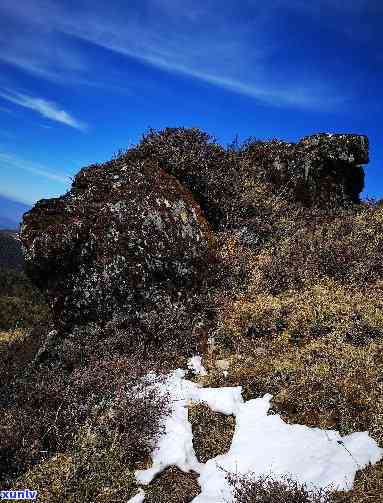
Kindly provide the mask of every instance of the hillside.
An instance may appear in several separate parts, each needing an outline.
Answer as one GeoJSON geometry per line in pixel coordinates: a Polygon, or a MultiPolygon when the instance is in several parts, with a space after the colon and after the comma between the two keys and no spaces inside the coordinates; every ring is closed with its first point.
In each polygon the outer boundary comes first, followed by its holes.
{"type": "Polygon", "coordinates": [[[23,213],[27,212],[31,207],[27,205],[18,201],[15,201],[4,196],[0,194],[0,229],[5,229],[9,230],[18,229],[20,223],[22,218],[23,213]]]}
{"type": "Polygon", "coordinates": [[[31,327],[38,322],[47,316],[47,308],[42,295],[32,284],[24,272],[24,261],[20,239],[18,233],[14,231],[0,231],[0,331],[11,329],[17,327],[22,328],[31,327]]]}
{"type": "Polygon", "coordinates": [[[21,243],[19,239],[18,235],[16,231],[4,231],[0,230],[0,267],[9,267],[15,269],[22,270],[24,261],[21,247],[21,243]]]}
{"type": "Polygon", "coordinates": [[[250,139],[242,145],[225,148],[199,129],[169,128],[162,131],[149,131],[138,145],[116,155],[110,162],[85,167],[77,174],[69,192],[60,198],[40,200],[24,217],[20,238],[25,251],[25,273],[49,304],[51,320],[37,319],[32,330],[9,328],[1,334],[0,443],[0,485],[9,491],[27,487],[38,492],[39,501],[54,503],[187,503],[361,503],[382,501],[383,477],[383,204],[360,201],[369,146],[366,136],[322,133],[291,143],[250,139]]]}

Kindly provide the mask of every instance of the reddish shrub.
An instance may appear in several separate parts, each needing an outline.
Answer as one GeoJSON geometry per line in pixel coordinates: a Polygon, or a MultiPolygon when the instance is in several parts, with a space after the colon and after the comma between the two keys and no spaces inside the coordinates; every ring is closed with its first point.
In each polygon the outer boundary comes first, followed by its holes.
{"type": "Polygon", "coordinates": [[[352,208],[319,214],[308,210],[304,220],[298,220],[295,231],[279,241],[275,241],[266,258],[261,264],[262,283],[265,288],[273,293],[292,288],[300,288],[309,283],[313,284],[320,278],[326,277],[335,279],[345,284],[363,285],[374,282],[383,278],[383,227],[382,210],[379,205],[369,205],[359,208],[352,208]]]}
{"type": "Polygon", "coordinates": [[[157,395],[155,391],[138,379],[148,371],[148,367],[143,365],[139,366],[134,359],[100,360],[85,368],[79,368],[70,374],[58,369],[41,368],[28,370],[0,390],[0,406],[3,410],[0,420],[0,444],[2,448],[0,461],[1,471],[6,481],[12,479],[31,465],[58,452],[64,452],[73,447],[73,443],[80,428],[85,425],[99,433],[104,443],[117,442],[124,450],[126,464],[142,461],[150,452],[153,442],[160,430],[161,418],[167,411],[167,399],[157,395]]]}
{"type": "Polygon", "coordinates": [[[257,478],[250,474],[246,476],[240,476],[233,474],[228,474],[227,478],[230,484],[234,489],[234,499],[235,503],[334,503],[336,501],[328,490],[319,489],[315,490],[310,489],[304,484],[298,482],[289,477],[285,477],[281,480],[274,479],[272,476],[265,476],[257,478]]]}

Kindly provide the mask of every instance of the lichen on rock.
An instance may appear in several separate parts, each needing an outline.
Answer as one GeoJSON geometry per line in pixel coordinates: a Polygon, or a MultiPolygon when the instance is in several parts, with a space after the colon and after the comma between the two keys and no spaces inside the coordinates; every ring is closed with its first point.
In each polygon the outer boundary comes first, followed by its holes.
{"type": "Polygon", "coordinates": [[[244,246],[256,246],[274,232],[273,205],[264,196],[266,190],[270,198],[283,197],[286,203],[306,206],[358,202],[363,185],[362,163],[368,162],[368,140],[365,136],[322,134],[306,137],[295,144],[274,140],[268,142],[248,141],[237,151],[219,146],[212,137],[196,129],[168,128],[160,132],[150,131],[139,144],[108,162],[84,167],[75,177],[71,190],[62,197],[39,201],[32,210],[24,215],[21,235],[28,275],[47,297],[53,314],[54,326],[65,347],[76,347],[79,359],[91,351],[92,343],[116,352],[130,352],[130,346],[151,343],[171,347],[174,341],[187,352],[198,347],[202,339],[208,337],[206,328],[214,317],[213,294],[217,278],[230,278],[230,269],[223,274],[216,243],[220,231],[236,231],[244,246]],[[194,330],[197,321],[202,330],[194,330]]]}
{"type": "Polygon", "coordinates": [[[100,166],[96,165],[80,171],[73,183],[72,189],[61,198],[40,201],[23,219],[22,236],[28,273],[47,297],[52,309],[56,327],[64,333],[73,332],[73,328],[95,323],[101,327],[123,325],[130,325],[130,335],[134,325],[137,339],[144,337],[158,341],[161,323],[168,322],[174,324],[175,318],[182,324],[179,314],[184,314],[186,327],[189,321],[188,308],[192,309],[193,293],[199,289],[214,258],[214,239],[209,225],[190,193],[171,175],[162,170],[154,160],[131,158],[127,155],[100,166]],[[186,288],[189,299],[182,302],[186,288]],[[119,181],[118,186],[114,182],[117,176],[119,181]]]}

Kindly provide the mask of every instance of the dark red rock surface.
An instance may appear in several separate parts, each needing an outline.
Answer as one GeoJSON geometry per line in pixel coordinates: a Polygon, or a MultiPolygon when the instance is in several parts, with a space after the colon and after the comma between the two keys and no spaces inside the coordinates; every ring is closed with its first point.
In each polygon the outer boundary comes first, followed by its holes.
{"type": "Polygon", "coordinates": [[[158,325],[167,309],[182,297],[185,287],[191,290],[198,284],[213,260],[214,240],[208,224],[189,192],[172,176],[166,173],[151,161],[124,157],[102,165],[95,165],[80,171],[74,181],[71,191],[61,198],[39,201],[31,211],[25,215],[21,233],[28,274],[47,296],[53,311],[57,328],[69,330],[74,326],[93,322],[99,325],[120,317],[138,320],[140,326],[151,325],[152,330],[156,323],[146,321],[147,317],[159,316],[158,325]]]}
{"type": "Polygon", "coordinates": [[[252,211],[255,217],[252,233],[256,233],[263,218],[258,200],[254,197],[247,197],[248,208],[241,207],[247,184],[265,183],[270,190],[303,205],[356,202],[363,187],[363,170],[360,165],[368,161],[368,140],[365,136],[319,134],[304,138],[295,144],[274,140],[267,142],[252,141],[240,149],[225,149],[216,144],[211,137],[196,129],[170,128],[159,133],[151,132],[135,147],[104,164],[83,168],[77,175],[69,192],[60,198],[39,201],[24,217],[21,232],[27,272],[31,279],[45,294],[50,304],[56,329],[69,353],[79,354],[97,343],[108,352],[129,352],[129,345],[145,341],[162,343],[177,340],[186,351],[198,342],[193,340],[196,325],[201,328],[209,317],[209,282],[217,268],[214,231],[240,227],[252,211]]]}

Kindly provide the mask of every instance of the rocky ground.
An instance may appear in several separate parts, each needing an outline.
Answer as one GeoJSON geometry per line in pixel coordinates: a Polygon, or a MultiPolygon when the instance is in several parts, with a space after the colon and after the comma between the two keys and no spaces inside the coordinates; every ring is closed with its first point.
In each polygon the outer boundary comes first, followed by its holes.
{"type": "MultiPolygon", "coordinates": [[[[241,386],[244,402],[272,394],[270,414],[279,415],[284,422],[337,431],[343,436],[367,431],[377,446],[383,447],[383,289],[383,208],[379,202],[360,201],[364,174],[362,165],[368,162],[368,140],[365,136],[317,134],[292,144],[274,140],[263,143],[252,138],[241,146],[222,147],[198,129],[179,128],[147,133],[136,147],[120,153],[108,163],[82,168],[68,193],[59,198],[39,201],[23,218],[20,237],[24,253],[26,275],[43,298],[50,310],[29,319],[19,307],[21,323],[9,316],[2,324],[1,339],[0,488],[36,488],[43,502],[118,502],[141,498],[136,474],[155,463],[153,448],[164,433],[164,421],[172,415],[172,396],[159,393],[144,380],[153,371],[161,382],[176,368],[186,368],[189,357],[200,355],[206,372],[190,378],[206,388],[241,386]]],[[[233,501],[240,503],[263,502],[276,503],[322,501],[377,502],[382,500],[383,465],[381,461],[358,469],[352,491],[315,494],[292,479],[250,478],[228,472],[233,501]]],[[[193,431],[193,448],[200,464],[228,452],[232,443],[236,416],[215,411],[198,401],[188,405],[188,421],[193,431]]],[[[201,483],[195,470],[187,471],[174,464],[159,473],[145,489],[145,500],[158,503],[198,501],[201,483]]]]}

